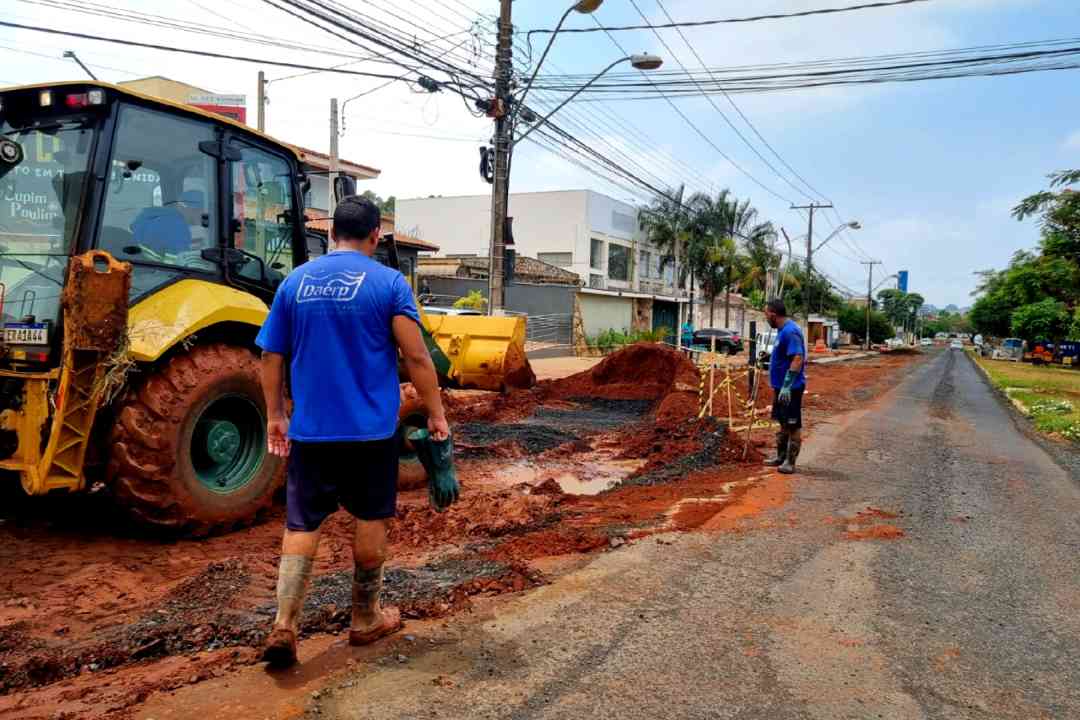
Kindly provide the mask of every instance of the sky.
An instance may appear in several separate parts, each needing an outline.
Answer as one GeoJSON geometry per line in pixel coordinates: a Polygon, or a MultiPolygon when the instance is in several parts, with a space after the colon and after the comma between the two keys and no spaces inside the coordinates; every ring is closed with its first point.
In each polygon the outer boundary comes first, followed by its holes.
{"type": "MultiPolygon", "coordinates": [[[[664,99],[629,102],[573,102],[554,118],[602,152],[671,188],[685,183],[690,191],[729,188],[796,240],[806,233],[806,218],[789,205],[808,201],[779,176],[802,186],[761,144],[753,128],[836,209],[817,213],[815,233],[820,242],[841,222],[859,221],[863,229],[843,233],[815,254],[815,264],[844,289],[866,292],[866,259],[880,260],[874,282],[900,270],[910,271],[909,288],[936,305],[971,305],[976,270],[1003,267],[1016,250],[1034,246],[1039,236],[1036,222],[1015,222],[1009,211],[1023,196],[1044,188],[1048,173],[1080,166],[1080,99],[1077,70],[997,77],[731,95],[751,129],[724,97],[715,104],[780,173],[767,168],[710,102],[698,96],[674,100],[689,123],[664,99]]],[[[73,49],[102,80],[116,81],[158,74],[224,94],[246,93],[253,124],[257,70],[264,69],[270,79],[267,131],[284,140],[325,152],[329,145],[329,101],[365,94],[345,104],[341,157],[383,170],[379,179],[361,185],[383,196],[467,195],[491,192],[478,173],[478,147],[492,136],[491,120],[474,117],[462,99],[449,91],[430,94],[409,83],[326,73],[290,77],[299,71],[245,62],[200,58],[0,27],[0,84],[77,80],[82,72],[61,53],[73,49]]],[[[686,38],[708,67],[765,64],[1080,37],[1080,4],[1073,0],[931,0],[897,7],[823,16],[687,29],[686,38]]],[[[402,70],[385,62],[356,60],[370,53],[256,0],[103,0],[75,3],[62,0],[6,0],[5,20],[264,59],[393,74],[402,70]],[[130,9],[209,26],[241,36],[222,38],[130,23],[74,10],[130,9]],[[286,39],[310,49],[288,49],[251,41],[251,37],[286,39]]],[[[343,4],[414,33],[418,43],[437,54],[457,44],[453,57],[480,73],[489,72],[497,0],[342,0],[343,4]]],[[[849,5],[853,0],[758,0],[748,4],[709,0],[606,0],[593,16],[606,25],[641,24],[638,7],[651,22],[664,22],[660,3],[678,22],[849,5]]],[[[513,192],[587,188],[639,203],[648,199],[644,192],[630,193],[527,141],[514,151],[513,192]]],[[[541,73],[594,73],[624,55],[604,33],[558,35],[541,73]]],[[[665,58],[665,70],[700,64],[675,30],[619,32],[615,39],[629,52],[652,52],[665,58]]],[[[552,27],[570,1],[516,0],[512,10],[517,31],[552,27]]],[[[550,108],[559,98],[535,92],[528,101],[540,108],[550,108]]],[[[595,26],[593,18],[572,14],[567,27],[595,26]]]]}

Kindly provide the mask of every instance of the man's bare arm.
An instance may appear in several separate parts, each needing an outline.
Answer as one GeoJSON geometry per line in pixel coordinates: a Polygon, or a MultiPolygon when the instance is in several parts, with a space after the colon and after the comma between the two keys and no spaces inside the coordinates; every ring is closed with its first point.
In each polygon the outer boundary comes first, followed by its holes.
{"type": "Polygon", "coordinates": [[[284,375],[285,355],[265,351],[262,356],[261,371],[261,380],[267,411],[267,439],[269,452],[280,457],[287,457],[289,452],[288,429],[289,421],[285,412],[284,389],[284,375]]]}
{"type": "Polygon", "coordinates": [[[422,399],[428,414],[430,430],[434,439],[442,440],[449,436],[449,429],[441,399],[437,376],[434,365],[419,328],[415,321],[406,316],[398,315],[392,319],[392,332],[403,357],[404,363],[410,380],[422,399]]]}
{"type": "Polygon", "coordinates": [[[803,355],[796,355],[792,357],[790,368],[790,370],[797,374],[801,371],[804,361],[803,355]]]}

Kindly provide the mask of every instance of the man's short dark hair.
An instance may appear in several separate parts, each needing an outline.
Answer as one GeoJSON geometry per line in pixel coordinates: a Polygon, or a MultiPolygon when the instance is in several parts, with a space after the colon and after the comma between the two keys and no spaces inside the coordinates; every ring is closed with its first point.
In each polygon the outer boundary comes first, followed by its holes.
{"type": "Polygon", "coordinates": [[[335,236],[339,239],[352,240],[366,240],[372,232],[380,227],[381,221],[380,209],[370,200],[361,196],[353,195],[341,199],[337,205],[333,217],[333,225],[335,236]]]}
{"type": "Polygon", "coordinates": [[[770,310],[777,315],[783,317],[787,317],[787,310],[784,301],[780,299],[774,299],[767,302],[767,309],[770,310]]]}

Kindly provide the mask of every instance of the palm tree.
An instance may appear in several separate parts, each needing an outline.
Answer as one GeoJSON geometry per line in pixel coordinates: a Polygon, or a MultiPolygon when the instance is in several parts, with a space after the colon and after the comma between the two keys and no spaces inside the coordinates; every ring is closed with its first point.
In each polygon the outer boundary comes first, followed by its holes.
{"type": "Polygon", "coordinates": [[[693,212],[683,201],[685,186],[680,185],[677,189],[670,189],[663,195],[656,197],[648,207],[642,209],[639,214],[639,226],[646,234],[647,240],[661,252],[659,267],[661,274],[670,265],[674,265],[674,273],[677,287],[684,287],[688,276],[690,280],[690,307],[693,308],[694,288],[694,276],[690,262],[686,262],[693,239],[693,212]]]}
{"type": "Polygon", "coordinates": [[[734,283],[742,280],[748,275],[759,275],[763,278],[768,269],[777,259],[770,249],[777,235],[771,222],[758,222],[758,212],[748,199],[740,201],[727,189],[723,189],[714,199],[704,194],[695,195],[690,203],[698,212],[698,221],[704,229],[704,235],[714,248],[706,257],[724,272],[722,286],[725,296],[725,309],[724,326],[728,327],[730,320],[730,292],[734,283]],[[740,245],[745,248],[754,248],[758,258],[746,261],[746,254],[740,251],[740,245]]]}

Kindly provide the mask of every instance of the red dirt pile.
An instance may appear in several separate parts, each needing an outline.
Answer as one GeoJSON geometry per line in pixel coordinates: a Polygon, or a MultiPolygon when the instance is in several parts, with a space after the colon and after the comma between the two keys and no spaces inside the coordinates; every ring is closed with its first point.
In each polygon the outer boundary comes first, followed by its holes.
{"type": "Polygon", "coordinates": [[[663,345],[652,343],[636,343],[611,354],[590,370],[562,379],[542,384],[538,389],[544,399],[584,397],[631,400],[657,400],[662,402],[672,393],[694,393],[695,403],[699,380],[699,373],[689,359],[675,350],[663,345]]]}

